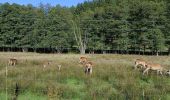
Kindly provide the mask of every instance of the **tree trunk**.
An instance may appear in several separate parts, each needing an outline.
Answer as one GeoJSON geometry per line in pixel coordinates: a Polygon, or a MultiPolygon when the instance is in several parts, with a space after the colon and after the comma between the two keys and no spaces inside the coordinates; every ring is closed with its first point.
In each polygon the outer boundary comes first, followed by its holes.
{"type": "Polygon", "coordinates": [[[22,48],[22,52],[28,52],[28,48],[22,48]]]}
{"type": "Polygon", "coordinates": [[[81,54],[85,54],[85,48],[84,47],[80,47],[80,52],[81,54]]]}
{"type": "Polygon", "coordinates": [[[33,48],[33,52],[36,53],[37,49],[35,48],[33,48]]]}
{"type": "Polygon", "coordinates": [[[156,50],[156,55],[159,56],[158,50],[157,52],[156,50]]]}
{"type": "Polygon", "coordinates": [[[106,51],[102,51],[103,54],[106,54],[106,51]]]}
{"type": "Polygon", "coordinates": [[[146,50],[146,46],[144,44],[143,55],[144,55],[146,50]]]}
{"type": "Polygon", "coordinates": [[[59,47],[57,50],[57,54],[61,54],[61,49],[59,47]]]}

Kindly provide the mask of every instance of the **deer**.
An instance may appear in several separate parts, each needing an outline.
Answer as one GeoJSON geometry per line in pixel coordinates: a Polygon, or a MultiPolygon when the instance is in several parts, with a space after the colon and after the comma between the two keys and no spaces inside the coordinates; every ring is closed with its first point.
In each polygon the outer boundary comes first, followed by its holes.
{"type": "Polygon", "coordinates": [[[141,59],[137,59],[136,58],[135,63],[134,69],[138,69],[137,68],[140,64],[140,69],[145,69],[146,68],[146,64],[147,62],[145,60],[141,59]]]}
{"type": "Polygon", "coordinates": [[[91,75],[92,73],[92,68],[94,65],[91,61],[87,61],[89,60],[85,57],[80,57],[79,59],[79,63],[83,65],[85,74],[87,74],[91,75]]]}
{"type": "Polygon", "coordinates": [[[51,63],[51,61],[44,61],[43,64],[43,70],[45,70],[45,68],[49,66],[51,63]]]}
{"type": "Polygon", "coordinates": [[[16,66],[16,65],[18,61],[16,58],[10,58],[8,61],[8,65],[11,66],[16,66]]]}
{"type": "Polygon", "coordinates": [[[83,64],[83,65],[85,69],[84,71],[86,75],[87,74],[91,75],[92,73],[92,69],[93,63],[89,61],[88,61],[83,64]]]}
{"type": "Polygon", "coordinates": [[[148,63],[146,64],[146,68],[143,72],[143,76],[146,72],[148,76],[148,72],[149,70],[156,71],[157,71],[157,76],[159,74],[163,75],[163,73],[162,73],[164,69],[160,64],[148,63]]]}
{"type": "MultiPolygon", "coordinates": [[[[43,64],[43,70],[46,70],[44,69],[52,64],[52,61],[44,61],[43,64]]],[[[59,64],[57,64],[58,71],[62,70],[61,69],[61,65],[59,64]]]]}
{"type": "Polygon", "coordinates": [[[79,59],[79,63],[82,64],[86,62],[87,62],[87,57],[80,57],[79,59]]]}

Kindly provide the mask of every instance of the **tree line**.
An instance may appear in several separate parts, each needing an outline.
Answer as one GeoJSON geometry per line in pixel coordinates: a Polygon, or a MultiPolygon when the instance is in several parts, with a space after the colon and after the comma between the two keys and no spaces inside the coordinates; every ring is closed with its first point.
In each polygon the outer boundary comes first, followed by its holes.
{"type": "Polygon", "coordinates": [[[77,49],[83,54],[87,50],[91,51],[100,50],[123,50],[127,52],[135,50],[138,51],[154,52],[157,54],[162,51],[170,51],[170,0],[105,0],[94,0],[92,1],[86,1],[76,6],[68,7],[64,7],[59,5],[53,6],[49,4],[40,4],[37,8],[30,4],[26,5],[13,4],[5,3],[0,5],[0,47],[21,47],[25,52],[28,48],[32,48],[36,51],[37,48],[54,48],[58,52],[62,52],[64,48],[77,49]]]}

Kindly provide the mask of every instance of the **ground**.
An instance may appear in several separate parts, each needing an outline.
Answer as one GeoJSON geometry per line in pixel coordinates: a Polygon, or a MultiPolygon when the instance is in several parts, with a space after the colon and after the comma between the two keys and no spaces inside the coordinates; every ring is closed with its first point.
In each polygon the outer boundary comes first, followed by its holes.
{"type": "Polygon", "coordinates": [[[68,54],[49,54],[27,53],[11,53],[13,52],[5,53],[0,52],[0,80],[1,78],[0,87],[0,100],[4,100],[8,98],[10,100],[17,97],[17,100],[63,100],[67,99],[72,100],[118,100],[159,100],[157,99],[166,100],[170,100],[170,77],[157,75],[153,72],[147,76],[148,75],[142,75],[142,71],[138,69],[136,70],[133,69],[135,59],[140,58],[147,60],[147,61],[160,64],[167,69],[170,69],[170,56],[152,56],[130,55],[100,54],[90,55],[68,54]],[[84,74],[84,70],[82,66],[78,63],[80,56],[84,56],[89,58],[94,63],[93,72],[91,76],[84,74]],[[18,63],[15,67],[13,66],[7,66],[7,62],[10,57],[14,57],[18,59],[18,63]],[[48,67],[43,70],[43,62],[47,60],[52,62],[48,67]],[[57,65],[62,65],[61,70],[62,71],[58,71],[57,65]],[[7,71],[7,76],[5,75],[7,71]]]}

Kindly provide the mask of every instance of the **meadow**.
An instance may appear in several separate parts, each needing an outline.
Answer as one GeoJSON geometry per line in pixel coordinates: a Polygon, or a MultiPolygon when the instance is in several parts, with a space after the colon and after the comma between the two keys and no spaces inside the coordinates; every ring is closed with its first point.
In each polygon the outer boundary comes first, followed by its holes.
{"type": "Polygon", "coordinates": [[[157,63],[161,64],[164,68],[170,69],[170,56],[153,56],[131,55],[127,55],[105,54],[95,54],[93,55],[89,54],[85,55],[73,54],[49,54],[27,53],[14,53],[10,52],[6,53],[2,52],[0,54],[0,100],[54,100],[170,100],[170,77],[166,76],[156,75],[156,72],[152,72],[148,75],[142,75],[142,71],[138,69],[136,70],[133,69],[135,59],[140,58],[144,59],[150,62],[157,63]],[[91,76],[85,75],[83,67],[79,63],[79,56],[84,56],[89,58],[94,63],[93,72],[91,76]],[[7,62],[10,57],[15,57],[18,59],[18,63],[15,67],[13,66],[7,66],[7,62]],[[46,60],[52,61],[52,64],[43,70],[43,66],[42,63],[46,60]],[[58,63],[62,65],[60,72],[57,67],[58,63]]]}

